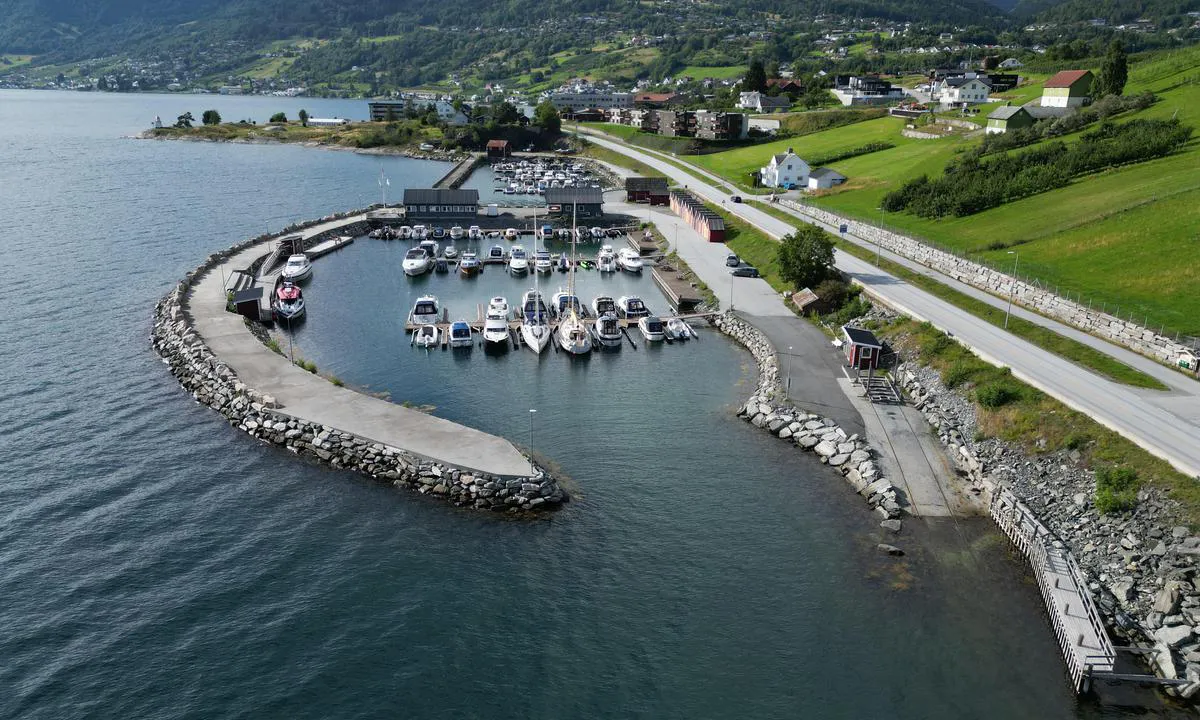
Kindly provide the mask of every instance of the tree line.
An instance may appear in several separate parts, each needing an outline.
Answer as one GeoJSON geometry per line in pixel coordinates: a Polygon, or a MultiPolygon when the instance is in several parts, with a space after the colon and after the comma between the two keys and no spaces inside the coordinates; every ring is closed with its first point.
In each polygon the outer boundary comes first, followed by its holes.
{"type": "Polygon", "coordinates": [[[1135,119],[1122,124],[1105,123],[1093,131],[1085,133],[1073,144],[1057,141],[1019,153],[1003,154],[985,162],[975,155],[968,155],[947,165],[944,174],[935,180],[923,175],[884,196],[881,207],[888,212],[906,211],[922,217],[967,216],[1022,198],[1064,186],[1074,177],[1125,164],[1139,162],[1166,155],[1178,148],[1190,138],[1193,129],[1175,120],[1135,119]]]}

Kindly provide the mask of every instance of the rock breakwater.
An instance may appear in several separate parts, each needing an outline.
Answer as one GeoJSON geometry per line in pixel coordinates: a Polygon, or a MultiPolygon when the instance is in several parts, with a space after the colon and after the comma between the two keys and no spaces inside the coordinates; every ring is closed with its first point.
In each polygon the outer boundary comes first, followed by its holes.
{"type": "MultiPolygon", "coordinates": [[[[569,500],[568,494],[545,472],[533,465],[529,477],[502,477],[456,467],[286,413],[273,398],[243,384],[233,370],[216,356],[193,328],[185,307],[193,281],[233,255],[274,237],[261,236],[209,256],[201,266],[189,273],[156,305],[150,342],[181,385],[197,401],[219,412],[233,426],[263,442],[281,446],[294,453],[315,458],[335,468],[353,470],[389,484],[444,499],[457,506],[516,514],[552,509],[569,500]]],[[[310,226],[356,215],[349,213],[306,224],[289,226],[284,234],[301,231],[310,226]]],[[[329,233],[344,233],[351,224],[343,224],[329,233]]],[[[307,239],[311,243],[323,238],[324,234],[307,239]]]]}
{"type": "Polygon", "coordinates": [[[848,434],[835,421],[796,407],[788,403],[780,385],[778,359],[771,343],[762,332],[730,312],[712,318],[712,324],[748,349],[756,360],[759,370],[759,381],[755,392],[737,412],[740,417],[803,450],[814,452],[822,462],[836,469],[885,521],[899,517],[902,513],[898,490],[884,476],[868,443],[857,434],[848,434]]]}

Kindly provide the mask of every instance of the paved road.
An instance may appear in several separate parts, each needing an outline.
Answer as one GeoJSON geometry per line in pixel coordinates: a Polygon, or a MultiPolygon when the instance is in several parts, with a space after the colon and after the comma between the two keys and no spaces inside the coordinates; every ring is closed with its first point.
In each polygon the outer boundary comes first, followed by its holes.
{"type": "MultiPolygon", "coordinates": [[[[853,256],[838,251],[836,258],[837,266],[885,302],[918,319],[926,320],[957,338],[986,360],[1011,367],[1014,375],[1126,437],[1188,475],[1200,476],[1200,424],[1187,413],[1177,410],[1183,403],[1171,393],[1158,397],[1104,379],[985,322],[853,256]]],[[[723,189],[654,155],[607,139],[591,136],[590,141],[636,159],[684,185],[710,202],[721,203],[730,211],[776,238],[791,233],[793,226],[747,204],[727,203],[729,195],[723,189]]]]}

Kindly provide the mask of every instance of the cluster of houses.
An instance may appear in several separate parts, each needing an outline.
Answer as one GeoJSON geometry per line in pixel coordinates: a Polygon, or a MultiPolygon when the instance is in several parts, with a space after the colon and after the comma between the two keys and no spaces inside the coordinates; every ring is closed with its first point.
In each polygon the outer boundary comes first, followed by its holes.
{"type": "Polygon", "coordinates": [[[763,186],[788,190],[797,189],[805,189],[812,191],[828,189],[847,181],[847,177],[829,168],[813,169],[789,147],[786,152],[773,155],[767,165],[758,171],[758,183],[763,186]]]}
{"type": "Polygon", "coordinates": [[[575,118],[583,120],[601,120],[634,127],[644,132],[675,137],[694,137],[709,140],[735,140],[747,138],[749,128],[748,116],[743,113],[703,110],[659,110],[647,109],[616,109],[592,114],[576,113],[575,118]]]}
{"type": "Polygon", "coordinates": [[[1094,77],[1090,70],[1066,70],[1055,74],[1044,83],[1042,95],[1038,100],[1022,106],[1007,105],[996,109],[987,116],[986,132],[990,134],[1002,134],[1011,129],[1017,129],[1031,126],[1039,120],[1067,115],[1091,102],[1091,91],[1094,77]]]}

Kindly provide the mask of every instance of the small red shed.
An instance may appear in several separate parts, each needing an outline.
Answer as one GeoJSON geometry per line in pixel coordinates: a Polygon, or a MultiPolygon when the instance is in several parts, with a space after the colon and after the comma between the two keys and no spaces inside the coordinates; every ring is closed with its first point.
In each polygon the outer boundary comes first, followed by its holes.
{"type": "Polygon", "coordinates": [[[882,352],[882,344],[870,330],[843,325],[842,330],[846,346],[848,365],[860,371],[878,369],[882,352]]]}
{"type": "Polygon", "coordinates": [[[502,158],[510,156],[511,153],[509,140],[493,139],[487,142],[486,151],[488,158],[502,158]]]}

